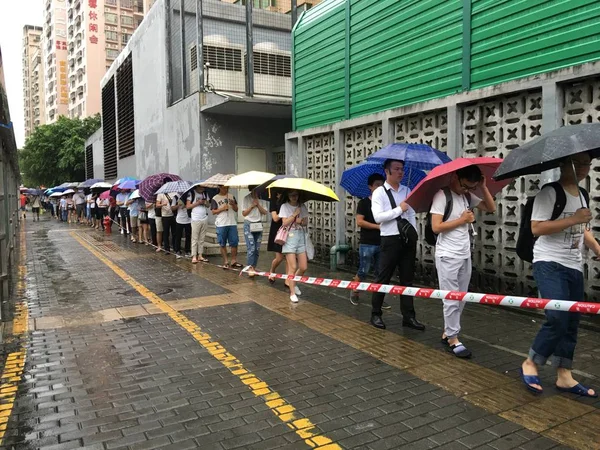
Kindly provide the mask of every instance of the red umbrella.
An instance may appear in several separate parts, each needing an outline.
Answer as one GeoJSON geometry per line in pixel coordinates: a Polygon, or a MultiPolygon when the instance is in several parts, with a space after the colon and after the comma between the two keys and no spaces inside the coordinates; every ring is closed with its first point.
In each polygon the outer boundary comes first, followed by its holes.
{"type": "Polygon", "coordinates": [[[99,198],[102,199],[108,199],[110,196],[110,190],[107,190],[105,191],[99,195],[99,198]]]}
{"type": "MultiPolygon", "coordinates": [[[[500,158],[486,157],[476,157],[474,158],[459,158],[447,163],[438,166],[432,169],[429,173],[412,191],[406,201],[416,212],[428,212],[435,195],[439,190],[449,185],[454,172],[460,169],[473,165],[478,166],[485,177],[487,186],[492,196],[494,196],[513,180],[512,179],[497,181],[493,180],[492,176],[504,160],[500,158]]],[[[479,187],[474,193],[478,197],[483,198],[483,193],[479,187]]]]}

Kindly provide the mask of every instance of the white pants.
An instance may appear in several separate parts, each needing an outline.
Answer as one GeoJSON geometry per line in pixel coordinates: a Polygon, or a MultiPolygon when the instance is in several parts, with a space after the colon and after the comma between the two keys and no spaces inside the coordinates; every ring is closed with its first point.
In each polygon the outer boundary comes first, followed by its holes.
{"type": "MultiPolygon", "coordinates": [[[[472,269],[471,258],[461,259],[448,257],[444,256],[440,257],[436,256],[436,266],[438,277],[440,290],[447,290],[465,292],[468,290],[472,269]]],[[[465,305],[463,301],[443,300],[444,329],[445,335],[449,338],[453,338],[459,335],[461,329],[460,322],[461,315],[465,305]]]]}
{"type": "Polygon", "coordinates": [[[207,227],[208,219],[197,221],[192,221],[191,226],[191,251],[192,257],[199,256],[203,254],[204,244],[207,227]]]}

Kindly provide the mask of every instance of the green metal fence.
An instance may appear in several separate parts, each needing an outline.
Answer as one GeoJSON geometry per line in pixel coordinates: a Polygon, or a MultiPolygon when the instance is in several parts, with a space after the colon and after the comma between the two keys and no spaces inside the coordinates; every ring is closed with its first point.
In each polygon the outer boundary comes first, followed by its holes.
{"type": "Polygon", "coordinates": [[[596,0],[327,0],[302,15],[294,30],[294,129],[304,129],[428,100],[593,61],[600,60],[600,2],[596,0]]]}

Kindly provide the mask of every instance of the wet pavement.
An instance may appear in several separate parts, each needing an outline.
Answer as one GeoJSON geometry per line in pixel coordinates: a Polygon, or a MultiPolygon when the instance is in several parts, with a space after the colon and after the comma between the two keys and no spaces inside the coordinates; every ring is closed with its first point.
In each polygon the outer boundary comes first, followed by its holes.
{"type": "MultiPolygon", "coordinates": [[[[440,344],[442,317],[440,303],[430,299],[416,299],[418,318],[428,326],[424,333],[402,328],[398,299],[387,297],[393,309],[384,313],[388,330],[377,330],[367,324],[370,313],[369,298],[364,293],[360,306],[350,305],[348,291],[303,285],[300,304],[292,305],[280,280],[272,286],[263,278],[251,279],[217,267],[218,259],[198,266],[129,242],[118,233],[108,236],[80,226],[60,224],[47,219],[22,227],[20,278],[17,282],[15,320],[6,327],[2,351],[2,383],[0,387],[0,432],[2,449],[151,449],[155,448],[248,449],[352,449],[513,449],[600,449],[600,401],[560,394],[552,388],[552,369],[544,368],[541,375],[546,391],[541,397],[528,393],[519,382],[517,371],[541,322],[539,317],[483,305],[466,305],[461,338],[475,354],[468,362],[447,354],[440,344]]],[[[579,380],[600,388],[600,331],[591,327],[580,330],[575,364],[579,380]]],[[[331,273],[321,266],[310,265],[308,274],[349,280],[349,273],[331,273]]],[[[261,254],[261,268],[268,266],[271,255],[261,254]]]]}

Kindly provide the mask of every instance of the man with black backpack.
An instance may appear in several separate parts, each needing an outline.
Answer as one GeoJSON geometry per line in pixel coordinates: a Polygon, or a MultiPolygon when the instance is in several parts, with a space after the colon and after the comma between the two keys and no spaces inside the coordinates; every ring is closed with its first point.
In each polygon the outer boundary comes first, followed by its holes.
{"type": "MultiPolygon", "coordinates": [[[[380,233],[381,239],[379,272],[376,283],[381,284],[388,284],[397,269],[399,272],[399,280],[401,285],[408,286],[412,285],[414,279],[417,239],[415,211],[404,201],[410,193],[410,189],[400,184],[404,174],[404,161],[388,159],[384,163],[384,169],[386,176],[386,182],[372,193],[372,210],[374,221],[380,225],[380,233]]],[[[425,326],[417,320],[412,297],[401,295],[402,326],[424,331],[425,326]]],[[[372,313],[370,322],[375,328],[385,329],[386,327],[381,317],[385,294],[377,292],[372,295],[372,313]]]]}
{"type": "MultiPolygon", "coordinates": [[[[472,272],[471,257],[471,238],[469,230],[475,220],[473,209],[477,208],[483,211],[493,213],[495,209],[494,200],[486,186],[486,181],[478,166],[471,165],[458,170],[453,174],[449,186],[438,191],[434,197],[430,211],[431,217],[431,226],[433,233],[437,235],[435,257],[440,290],[445,290],[467,292],[472,272]],[[480,187],[483,192],[483,200],[471,193],[480,187]]],[[[460,341],[458,337],[461,328],[460,319],[465,303],[460,301],[443,300],[444,330],[442,337],[442,342],[447,345],[450,352],[460,358],[469,358],[472,354],[460,341]]]]}
{"type": "MultiPolygon", "coordinates": [[[[560,182],[545,185],[534,198],[530,223],[533,240],[533,274],[541,297],[549,299],[580,301],[584,299],[584,282],[582,249],[584,245],[600,256],[600,246],[586,225],[592,220],[592,214],[589,208],[589,194],[577,184],[586,178],[590,170],[591,162],[589,153],[580,153],[564,159],[560,164],[560,182]]],[[[538,367],[545,365],[548,358],[553,355],[552,365],[557,369],[556,389],[562,391],[588,397],[598,397],[597,393],[573,379],[572,368],[580,318],[580,313],[545,309],[546,322],[539,331],[531,347],[528,358],[521,365],[521,377],[528,390],[541,394],[543,390],[538,374],[538,367]]],[[[519,245],[523,246],[526,240],[519,236],[519,245]]],[[[521,248],[520,255],[524,253],[521,248]]]]}

